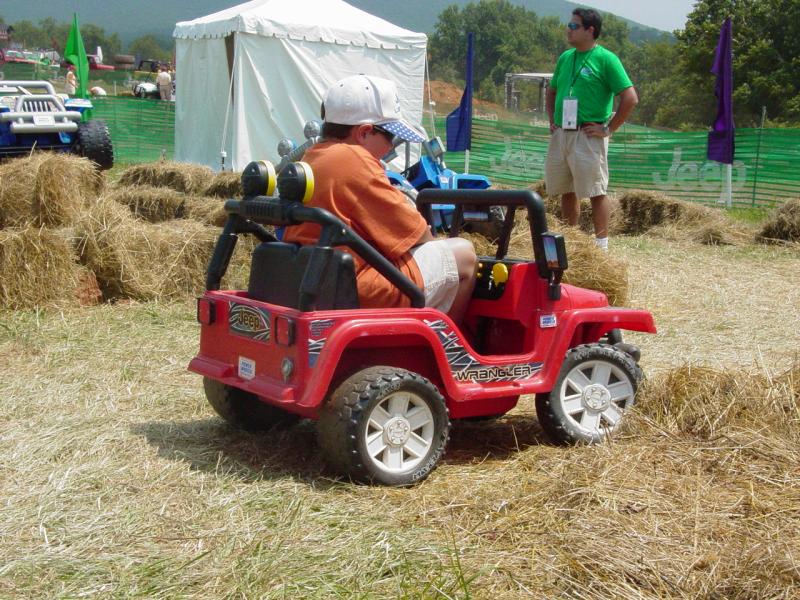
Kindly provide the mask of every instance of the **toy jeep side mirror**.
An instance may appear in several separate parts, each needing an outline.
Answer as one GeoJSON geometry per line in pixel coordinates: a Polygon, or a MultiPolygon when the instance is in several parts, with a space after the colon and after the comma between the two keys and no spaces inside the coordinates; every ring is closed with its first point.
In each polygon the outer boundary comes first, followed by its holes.
{"type": "Polygon", "coordinates": [[[568,264],[565,241],[563,235],[551,232],[546,232],[542,234],[542,240],[545,258],[546,268],[548,272],[549,284],[549,297],[553,300],[559,300],[561,295],[560,284],[563,273],[567,268],[568,264]]]}

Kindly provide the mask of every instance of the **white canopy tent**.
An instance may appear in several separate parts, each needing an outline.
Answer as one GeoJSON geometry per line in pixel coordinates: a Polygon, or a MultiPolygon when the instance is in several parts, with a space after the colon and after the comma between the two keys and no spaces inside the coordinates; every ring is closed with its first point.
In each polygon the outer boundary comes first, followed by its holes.
{"type": "Polygon", "coordinates": [[[303,143],[303,126],[310,119],[319,118],[322,97],[327,88],[341,78],[360,73],[382,77],[397,82],[403,114],[413,125],[421,125],[427,38],[425,34],[408,31],[338,0],[254,0],[195,20],[177,23],[173,35],[176,39],[176,77],[175,160],[204,164],[220,170],[222,150],[226,153],[225,168],[241,170],[249,161],[259,159],[278,160],[277,144],[284,136],[303,143]]]}

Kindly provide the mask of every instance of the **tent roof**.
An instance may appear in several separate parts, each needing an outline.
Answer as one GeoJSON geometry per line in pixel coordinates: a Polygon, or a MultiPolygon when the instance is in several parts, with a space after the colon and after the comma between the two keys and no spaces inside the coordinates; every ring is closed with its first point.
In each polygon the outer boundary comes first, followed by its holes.
{"type": "Polygon", "coordinates": [[[254,34],[264,36],[316,42],[320,41],[346,45],[392,48],[426,47],[428,36],[401,28],[339,0],[253,0],[194,20],[177,23],[173,34],[174,38],[211,38],[224,37],[234,32],[254,34]]]}

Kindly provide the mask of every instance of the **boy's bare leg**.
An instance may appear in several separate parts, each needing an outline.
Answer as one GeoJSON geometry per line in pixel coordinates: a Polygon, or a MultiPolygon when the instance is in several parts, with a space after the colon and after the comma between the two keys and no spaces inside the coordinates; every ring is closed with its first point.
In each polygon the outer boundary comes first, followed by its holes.
{"type": "Polygon", "coordinates": [[[460,325],[470,301],[476,282],[477,257],[472,242],[462,238],[450,238],[446,241],[454,253],[459,277],[459,283],[457,292],[448,314],[456,324],[460,325]]]}

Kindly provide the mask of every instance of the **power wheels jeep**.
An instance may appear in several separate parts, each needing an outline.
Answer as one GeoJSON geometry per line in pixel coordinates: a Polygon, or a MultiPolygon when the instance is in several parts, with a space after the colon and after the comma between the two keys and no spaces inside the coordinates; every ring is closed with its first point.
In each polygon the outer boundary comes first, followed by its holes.
{"type": "Polygon", "coordinates": [[[531,191],[457,190],[423,190],[416,203],[430,224],[431,204],[453,204],[456,208],[451,235],[457,235],[463,222],[462,206],[506,206],[505,221],[495,256],[481,256],[474,295],[461,329],[440,311],[425,307],[423,293],[372,247],[328,211],[303,205],[313,173],[304,162],[287,165],[278,179],[279,197],[271,197],[275,185],[274,168],[267,163],[251,163],[242,174],[243,199],[226,201],[228,217],[209,266],[205,293],[197,301],[197,318],[201,325],[200,350],[188,368],[204,377],[208,402],[229,423],[249,429],[266,429],[297,416],[318,419],[318,439],[325,458],[338,472],[353,479],[391,485],[410,485],[427,477],[445,451],[451,419],[500,415],[513,408],[522,394],[535,394],[538,416],[546,432],[558,443],[596,442],[619,427],[624,411],[632,404],[641,376],[636,347],[619,341],[619,328],[655,333],[653,318],[647,311],[610,307],[604,294],[559,283],[568,263],[563,236],[548,231],[543,201],[531,191]],[[353,257],[342,246],[359,255],[410,298],[412,309],[359,309],[353,257]],[[255,235],[261,242],[253,252],[248,290],[222,291],[218,288],[240,234],[255,235]],[[506,257],[517,208],[528,210],[534,261],[506,257]],[[278,241],[263,225],[283,226],[304,222],[318,223],[322,230],[315,246],[301,246],[278,241]]]}
{"type": "Polygon", "coordinates": [[[28,155],[33,149],[72,152],[90,159],[102,169],[110,169],[113,165],[113,148],[108,129],[103,121],[97,120],[82,122],[82,113],[93,107],[89,100],[64,98],[56,93],[51,83],[47,81],[0,81],[0,157],[28,155]]]}

